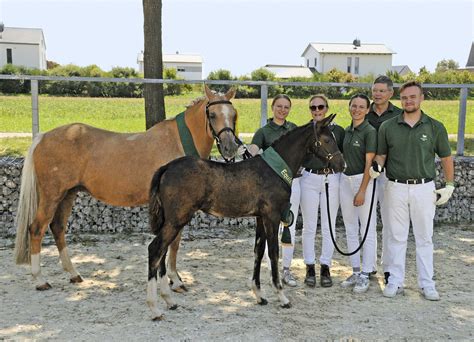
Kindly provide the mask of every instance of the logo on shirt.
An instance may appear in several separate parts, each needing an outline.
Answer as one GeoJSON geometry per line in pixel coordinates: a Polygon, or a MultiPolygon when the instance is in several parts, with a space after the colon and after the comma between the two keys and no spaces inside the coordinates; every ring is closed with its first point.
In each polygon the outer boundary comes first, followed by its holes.
{"type": "Polygon", "coordinates": [[[420,140],[424,142],[428,140],[428,136],[426,134],[422,134],[420,138],[420,140]]]}
{"type": "Polygon", "coordinates": [[[353,146],[358,147],[360,147],[360,142],[357,140],[356,139],[353,143],[353,146]]]}

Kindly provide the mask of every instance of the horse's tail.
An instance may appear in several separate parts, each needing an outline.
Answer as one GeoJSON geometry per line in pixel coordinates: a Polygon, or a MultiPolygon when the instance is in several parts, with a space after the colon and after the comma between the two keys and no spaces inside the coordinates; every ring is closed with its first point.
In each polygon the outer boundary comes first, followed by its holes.
{"type": "Polygon", "coordinates": [[[161,179],[168,167],[166,164],[158,169],[155,173],[152,179],[149,197],[149,206],[150,218],[149,216],[151,231],[156,235],[161,228],[164,222],[164,212],[161,201],[159,192],[161,179]]]}
{"type": "Polygon", "coordinates": [[[16,230],[15,255],[16,264],[30,264],[30,244],[29,227],[33,221],[38,207],[38,196],[33,154],[36,147],[43,137],[43,134],[39,134],[33,141],[33,142],[24,161],[22,172],[20,192],[16,218],[15,220],[16,230]]]}

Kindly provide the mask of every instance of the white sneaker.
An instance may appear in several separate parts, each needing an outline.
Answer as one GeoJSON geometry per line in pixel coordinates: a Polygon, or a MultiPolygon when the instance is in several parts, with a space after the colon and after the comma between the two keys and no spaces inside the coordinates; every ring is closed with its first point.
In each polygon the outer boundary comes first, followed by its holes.
{"type": "Polygon", "coordinates": [[[432,301],[439,301],[440,299],[439,293],[437,291],[434,287],[427,287],[422,289],[422,292],[425,298],[426,299],[432,301]]]}
{"type": "Polygon", "coordinates": [[[402,294],[404,291],[403,287],[401,285],[400,287],[394,284],[390,283],[386,285],[383,291],[383,296],[385,297],[392,298],[396,296],[398,294],[402,294]]]}
{"type": "Polygon", "coordinates": [[[355,285],[360,275],[361,274],[355,273],[354,273],[341,283],[341,285],[344,288],[348,288],[355,285]]]}
{"type": "Polygon", "coordinates": [[[369,287],[370,283],[369,281],[369,277],[362,275],[360,275],[357,280],[355,285],[353,289],[353,292],[358,293],[363,293],[367,291],[369,287]]]}
{"type": "Polygon", "coordinates": [[[283,272],[282,279],[283,283],[291,287],[296,287],[297,285],[296,279],[294,277],[290,271],[291,270],[284,269],[283,272]]]}

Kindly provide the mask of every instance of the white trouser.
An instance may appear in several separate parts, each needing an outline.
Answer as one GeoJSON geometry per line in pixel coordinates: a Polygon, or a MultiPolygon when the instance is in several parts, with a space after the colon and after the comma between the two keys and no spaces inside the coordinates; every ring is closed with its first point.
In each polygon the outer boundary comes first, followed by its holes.
{"type": "Polygon", "coordinates": [[[405,269],[407,242],[409,230],[410,220],[412,224],[416,247],[416,261],[418,273],[418,284],[420,288],[429,287],[434,286],[433,275],[433,245],[432,241],[433,229],[433,222],[435,214],[435,204],[436,196],[434,192],[435,188],[434,182],[423,184],[410,185],[397,183],[389,181],[386,188],[384,201],[388,208],[387,215],[389,222],[390,233],[387,239],[387,244],[386,248],[389,252],[390,262],[390,274],[389,282],[402,287],[405,277],[405,269]]]}
{"type": "MultiPolygon", "coordinates": [[[[303,220],[302,242],[303,246],[303,255],[305,264],[315,264],[315,239],[317,227],[318,213],[318,207],[321,207],[321,219],[322,241],[320,263],[331,267],[334,246],[330,236],[328,215],[327,214],[327,202],[325,188],[325,175],[319,175],[304,171],[300,179],[301,193],[301,208],[303,220]]],[[[329,186],[329,201],[332,231],[335,237],[335,231],[336,219],[339,207],[339,187],[340,173],[327,175],[329,186]]]]}
{"type": "Polygon", "coordinates": [[[282,264],[283,268],[290,268],[293,257],[295,242],[295,229],[298,216],[299,212],[300,198],[300,178],[295,178],[292,182],[290,202],[291,206],[290,210],[294,213],[294,220],[289,228],[291,235],[291,240],[292,246],[282,246],[282,264]]]}
{"type": "MultiPolygon", "coordinates": [[[[363,174],[348,176],[342,173],[341,178],[340,193],[341,207],[346,233],[348,250],[351,252],[357,249],[365,233],[369,216],[373,185],[373,180],[369,181],[366,191],[364,204],[356,208],[353,204],[354,198],[359,190],[363,178],[363,174]]],[[[376,240],[376,198],[374,198],[374,203],[368,231],[366,239],[362,248],[362,271],[368,273],[372,272],[375,268],[376,240]]],[[[349,257],[353,268],[360,268],[360,251],[349,257]]]]}
{"type": "MultiPolygon", "coordinates": [[[[380,209],[382,225],[382,256],[381,260],[383,267],[383,272],[389,272],[389,267],[388,263],[389,257],[388,252],[385,247],[387,243],[387,239],[389,230],[388,227],[389,223],[387,219],[387,212],[388,208],[384,205],[384,194],[386,185],[388,181],[384,170],[376,180],[376,189],[377,199],[380,205],[380,209]]],[[[375,251],[376,249],[375,258],[375,265],[377,265],[377,239],[375,242],[375,251]]]]}
{"type": "MultiPolygon", "coordinates": [[[[300,178],[295,178],[292,182],[290,201],[291,206],[290,209],[294,215],[294,220],[289,228],[291,236],[291,246],[282,246],[282,268],[290,268],[293,257],[294,252],[295,240],[295,229],[299,212],[300,196],[300,178]]],[[[267,261],[268,268],[271,269],[271,264],[270,259],[268,253],[268,241],[265,246],[265,257],[267,261]]],[[[282,226],[280,223],[280,230],[284,228],[282,226]]]]}

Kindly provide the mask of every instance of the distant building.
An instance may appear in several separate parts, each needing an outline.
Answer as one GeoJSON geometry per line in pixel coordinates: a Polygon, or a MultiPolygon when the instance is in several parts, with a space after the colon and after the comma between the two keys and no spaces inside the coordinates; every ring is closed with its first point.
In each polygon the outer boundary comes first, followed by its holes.
{"type": "Polygon", "coordinates": [[[393,66],[391,67],[391,71],[396,72],[401,76],[404,76],[412,72],[410,68],[406,65],[396,65],[398,66],[393,66]]]}
{"type": "Polygon", "coordinates": [[[5,27],[3,32],[0,33],[0,67],[10,64],[17,66],[21,66],[43,70],[47,69],[46,50],[46,45],[42,29],[36,28],[23,28],[5,27]]]}
{"type": "MultiPolygon", "coordinates": [[[[163,67],[167,69],[172,68],[176,68],[178,76],[186,80],[202,80],[202,68],[203,64],[202,57],[199,55],[181,54],[177,53],[175,54],[163,54],[163,67]]],[[[138,66],[138,71],[143,74],[144,68],[144,60],[143,51],[138,54],[137,60],[138,66]]]]}
{"type": "Polygon", "coordinates": [[[465,68],[459,68],[460,71],[466,70],[474,73],[474,42],[472,42],[470,51],[467,62],[465,68]]]}
{"type": "Polygon", "coordinates": [[[362,44],[357,38],[352,44],[346,43],[309,43],[301,56],[304,58],[306,67],[311,68],[320,73],[325,73],[334,68],[346,72],[353,74],[355,76],[363,76],[369,74],[377,75],[384,74],[392,68],[392,55],[396,53],[383,44],[362,44]]]}
{"type": "Polygon", "coordinates": [[[291,65],[285,65],[267,64],[263,68],[275,74],[275,77],[282,79],[286,79],[290,78],[297,77],[311,78],[313,75],[312,71],[308,68],[303,66],[291,65]]]}

